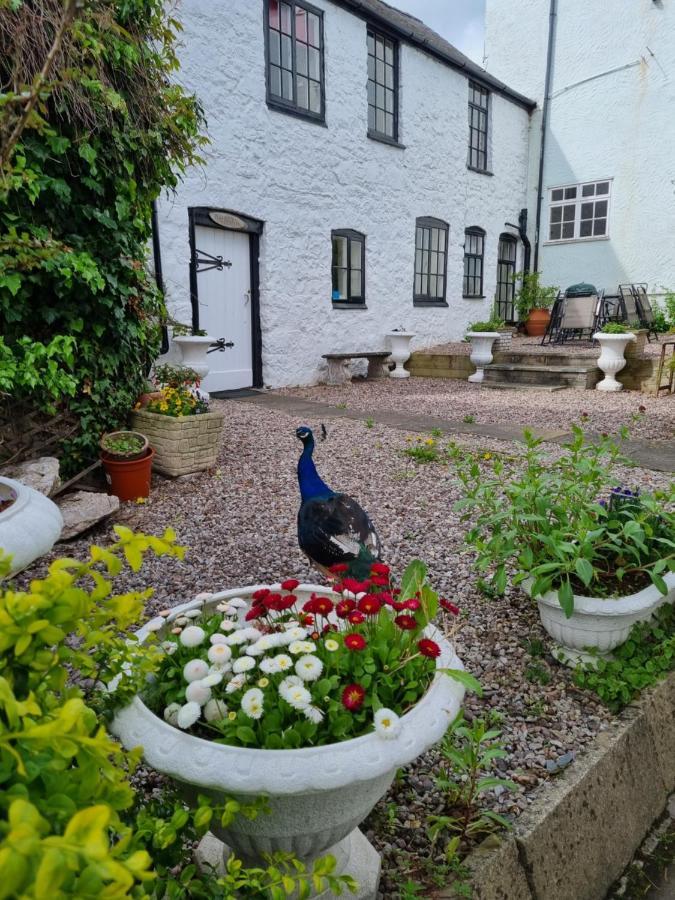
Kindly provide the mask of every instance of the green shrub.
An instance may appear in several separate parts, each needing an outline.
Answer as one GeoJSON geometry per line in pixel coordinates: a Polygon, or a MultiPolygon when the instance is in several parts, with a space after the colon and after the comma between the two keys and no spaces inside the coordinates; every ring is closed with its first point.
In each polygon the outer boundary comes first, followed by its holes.
{"type": "Polygon", "coordinates": [[[536,308],[549,308],[553,305],[558,291],[558,287],[552,286],[545,287],[540,284],[541,272],[522,272],[514,275],[514,280],[521,282],[515,297],[515,306],[520,319],[526,319],[530,311],[536,308]]]}
{"type": "Polygon", "coordinates": [[[629,333],[630,329],[626,326],[620,323],[616,322],[608,322],[602,327],[600,331],[604,334],[624,334],[629,333]]]}

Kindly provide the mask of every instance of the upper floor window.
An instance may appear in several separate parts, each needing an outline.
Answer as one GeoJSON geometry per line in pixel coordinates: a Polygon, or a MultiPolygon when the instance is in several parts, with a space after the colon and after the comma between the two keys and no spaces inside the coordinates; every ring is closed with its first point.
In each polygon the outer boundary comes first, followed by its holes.
{"type": "Polygon", "coordinates": [[[367,32],[368,56],[368,131],[371,136],[388,138],[394,141],[398,141],[398,45],[391,39],[369,28],[367,32]]]}
{"type": "Polygon", "coordinates": [[[548,240],[554,242],[560,241],[605,238],[609,236],[608,223],[611,180],[583,183],[552,188],[549,192],[549,227],[548,240]]]}
{"type": "Polygon", "coordinates": [[[336,303],[365,304],[365,235],[349,229],[333,230],[331,234],[332,242],[332,301],[336,303]]]}
{"type": "Polygon", "coordinates": [[[267,96],[268,104],[288,112],[323,121],[324,117],[323,63],[323,13],[306,3],[295,0],[266,0],[267,96]]]}
{"type": "Polygon", "coordinates": [[[481,228],[473,227],[465,230],[464,259],[463,297],[483,297],[483,272],[485,232],[481,228]]]}
{"type": "Polygon", "coordinates": [[[434,218],[425,217],[416,219],[414,302],[421,305],[428,304],[438,305],[445,304],[446,290],[448,227],[447,223],[434,218]]]}
{"type": "Polygon", "coordinates": [[[488,151],[488,125],[489,91],[475,82],[469,80],[469,103],[468,107],[469,125],[469,145],[468,166],[483,171],[487,171],[488,151]]]}

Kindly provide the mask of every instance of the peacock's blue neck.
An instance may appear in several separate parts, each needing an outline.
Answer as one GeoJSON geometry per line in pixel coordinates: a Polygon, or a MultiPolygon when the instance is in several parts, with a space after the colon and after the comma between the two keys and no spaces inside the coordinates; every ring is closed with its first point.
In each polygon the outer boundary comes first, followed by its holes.
{"type": "Polygon", "coordinates": [[[335,494],[324,482],[318,474],[312,457],[314,448],[314,441],[308,441],[303,450],[298,463],[298,479],[302,500],[303,502],[311,499],[318,499],[331,497],[335,494]]]}

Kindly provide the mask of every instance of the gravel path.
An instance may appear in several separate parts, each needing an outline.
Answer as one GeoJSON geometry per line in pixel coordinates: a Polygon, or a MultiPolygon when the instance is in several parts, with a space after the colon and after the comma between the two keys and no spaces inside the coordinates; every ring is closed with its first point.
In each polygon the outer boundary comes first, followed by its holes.
{"type": "MultiPolygon", "coordinates": [[[[317,444],[316,465],[328,484],[355,496],[370,513],[380,532],[386,561],[398,572],[415,556],[426,560],[436,588],[461,607],[463,625],[456,640],[458,652],[468,669],[482,680],[485,696],[466,700],[467,717],[492,715],[501,722],[508,758],[499,766],[520,785],[518,791],[489,796],[489,803],[502,813],[516,818],[550,779],[546,764],[569,752],[579,753],[612,718],[592,697],[573,688],[569,672],[551,661],[546,652],[547,641],[532,603],[518,590],[497,601],[488,601],[476,591],[471,552],[463,546],[463,528],[451,506],[460,494],[451,467],[438,463],[419,465],[405,457],[406,433],[388,427],[329,418],[327,441],[317,444]]],[[[213,401],[228,417],[217,469],[171,481],[156,477],[151,499],[145,504],[124,503],[115,521],[156,534],[171,525],[188,551],[185,561],[148,559],[140,574],[125,573],[116,584],[120,591],[154,586],[155,594],[148,604],[149,614],[180,603],[199,592],[294,576],[307,581],[320,581],[298,550],[295,519],[299,501],[295,471],[300,445],[293,433],[299,422],[289,415],[241,401],[213,401]]],[[[363,826],[384,857],[383,898],[397,897],[396,877],[403,864],[402,848],[427,853],[426,815],[443,809],[442,798],[432,783],[436,758],[433,751],[411,768],[363,826]]],[[[411,379],[393,386],[418,407],[426,400],[432,409],[462,395],[467,386],[411,379]]],[[[391,383],[350,385],[340,393],[352,403],[393,403],[391,383]]],[[[58,548],[51,556],[83,556],[92,542],[105,543],[110,537],[110,525],[58,548]]],[[[456,442],[470,449],[518,455],[519,445],[464,436],[456,442]]],[[[667,476],[632,468],[625,473],[626,483],[649,488],[666,484],[667,476]]],[[[22,581],[43,574],[48,559],[21,576],[22,581]]]]}

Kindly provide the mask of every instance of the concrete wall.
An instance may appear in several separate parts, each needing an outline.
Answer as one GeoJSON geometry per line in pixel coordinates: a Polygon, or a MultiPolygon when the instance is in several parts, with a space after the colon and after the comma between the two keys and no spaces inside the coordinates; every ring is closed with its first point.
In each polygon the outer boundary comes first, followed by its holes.
{"type": "MultiPolygon", "coordinates": [[[[647,281],[652,294],[675,285],[675,162],[673,154],[675,87],[675,5],[656,0],[559,0],[549,126],[547,135],[540,265],[546,282],[564,286],[584,280],[614,292],[619,281],[647,281]],[[545,244],[548,228],[547,190],[556,185],[613,178],[608,239],[560,244],[545,244]]],[[[549,0],[487,0],[487,51],[489,71],[541,103],[543,99],[549,0]]],[[[540,119],[539,114],[533,116],[529,189],[530,221],[534,224],[540,119]]]]}
{"type": "Polygon", "coordinates": [[[179,10],[184,24],[181,81],[200,96],[206,112],[211,142],[203,168],[190,172],[176,193],[160,202],[160,224],[169,306],[181,321],[189,321],[187,206],[198,205],[234,209],[265,221],[260,256],[264,383],[273,386],[310,383],[318,379],[321,353],[384,348],[386,331],[401,326],[417,333],[414,348],[461,338],[468,322],[488,316],[494,296],[498,239],[506,221],[515,222],[525,202],[529,119],[527,111],[499,96],[491,95],[492,177],[471,172],[466,168],[468,137],[466,77],[408,45],[401,45],[400,137],[404,150],[367,139],[367,55],[366,22],[327,0],[312,0],[324,11],[326,128],[267,108],[265,97],[265,65],[262,0],[233,0],[225,5],[206,0],[189,0],[179,10]],[[450,223],[446,309],[412,307],[415,221],[417,216],[434,216],[450,223]],[[366,310],[332,309],[330,230],[350,227],[366,234],[366,310]],[[485,228],[485,301],[462,299],[464,228],[475,225],[485,228]]]}

